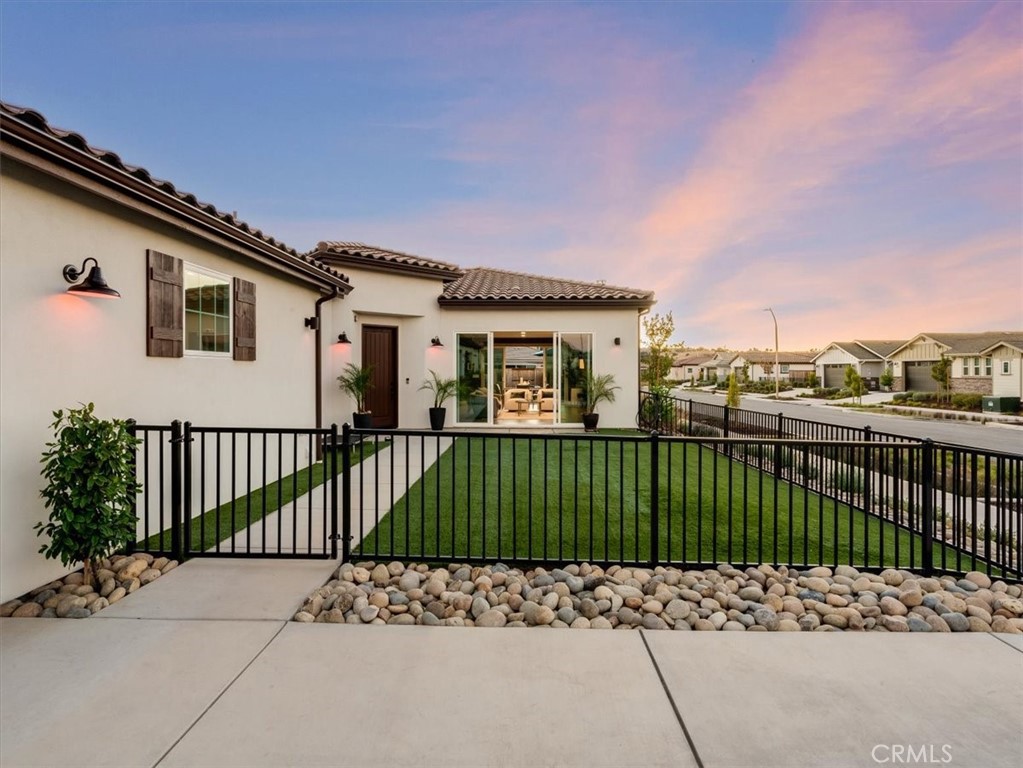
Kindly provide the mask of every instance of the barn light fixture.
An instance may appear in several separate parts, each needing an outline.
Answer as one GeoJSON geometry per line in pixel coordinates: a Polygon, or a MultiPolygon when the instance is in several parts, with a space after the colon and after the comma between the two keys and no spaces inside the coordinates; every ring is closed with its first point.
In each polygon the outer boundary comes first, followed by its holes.
{"type": "Polygon", "coordinates": [[[346,332],[342,331],[339,335],[336,343],[339,344],[349,345],[352,343],[348,337],[346,332]]]}
{"type": "Polygon", "coordinates": [[[109,286],[103,277],[102,272],[95,258],[89,257],[84,260],[81,268],[77,269],[70,263],[63,268],[63,276],[65,281],[74,284],[66,290],[70,293],[98,298],[120,298],[120,293],[109,286]],[[85,266],[91,261],[93,265],[85,279],[80,283],[75,283],[81,278],[85,271],[85,266]]]}
{"type": "Polygon", "coordinates": [[[617,346],[621,346],[621,337],[615,337],[614,340],[614,345],[617,346]]]}
{"type": "Polygon", "coordinates": [[[439,337],[440,336],[436,336],[431,339],[431,346],[435,348],[442,347],[444,346],[439,337]]]}

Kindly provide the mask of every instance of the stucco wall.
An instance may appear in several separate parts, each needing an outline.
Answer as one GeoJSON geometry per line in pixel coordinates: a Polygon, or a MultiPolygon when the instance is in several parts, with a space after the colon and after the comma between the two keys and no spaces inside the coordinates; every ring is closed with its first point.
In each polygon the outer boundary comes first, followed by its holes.
{"type": "Polygon", "coordinates": [[[40,543],[31,526],[46,516],[40,498],[39,456],[50,436],[51,411],[92,401],[100,417],[134,418],[141,423],[166,423],[176,418],[206,425],[312,426],[314,419],[314,333],[303,326],[303,317],[311,315],[317,292],[243,261],[229,251],[78,190],[4,158],[0,196],[4,224],[0,231],[0,301],[4,311],[0,332],[0,411],[4,434],[0,446],[0,599],[7,599],[61,575],[66,569],[36,553],[40,543]],[[257,283],[257,361],[251,362],[196,357],[152,358],[146,356],[146,249],[153,248],[201,266],[257,283]],[[70,296],[60,271],[67,262],[78,266],[88,256],[97,258],[110,285],[121,292],[121,300],[97,300],[70,296]]]}

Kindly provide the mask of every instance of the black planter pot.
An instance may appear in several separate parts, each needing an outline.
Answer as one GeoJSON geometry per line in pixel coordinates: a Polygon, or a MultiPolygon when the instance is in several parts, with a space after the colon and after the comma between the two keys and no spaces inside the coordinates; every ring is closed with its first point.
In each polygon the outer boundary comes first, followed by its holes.
{"type": "Polygon", "coordinates": [[[353,413],[353,427],[359,429],[368,429],[372,428],[372,413],[353,413]]]}
{"type": "Polygon", "coordinates": [[[437,431],[443,430],[446,416],[446,408],[442,407],[431,407],[429,410],[430,425],[432,430],[437,431]]]}
{"type": "Polygon", "coordinates": [[[595,413],[582,413],[582,419],[585,430],[589,432],[596,431],[599,418],[599,414],[595,413]]]}

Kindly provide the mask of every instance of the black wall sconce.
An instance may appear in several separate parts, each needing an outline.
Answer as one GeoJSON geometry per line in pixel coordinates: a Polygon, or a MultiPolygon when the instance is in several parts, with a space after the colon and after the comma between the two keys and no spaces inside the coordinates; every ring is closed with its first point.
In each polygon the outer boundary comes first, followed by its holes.
{"type": "Polygon", "coordinates": [[[120,298],[120,293],[109,286],[103,277],[102,272],[95,258],[89,257],[84,260],[81,268],[77,269],[70,263],[63,268],[63,276],[66,282],[74,284],[66,291],[76,294],[99,298],[120,298]],[[91,261],[93,265],[87,276],[81,283],[75,284],[85,271],[85,266],[91,261]]]}
{"type": "Polygon", "coordinates": [[[310,317],[305,317],[304,322],[305,327],[314,330],[318,330],[318,318],[314,316],[310,317]]]}
{"type": "Polygon", "coordinates": [[[431,339],[431,346],[435,348],[444,346],[439,337],[440,336],[436,336],[431,339]]]}
{"type": "Polygon", "coordinates": [[[339,335],[336,344],[350,345],[352,343],[348,337],[346,332],[342,331],[339,335]]]}
{"type": "Polygon", "coordinates": [[[617,346],[621,346],[621,337],[615,337],[614,340],[614,345],[617,346]]]}

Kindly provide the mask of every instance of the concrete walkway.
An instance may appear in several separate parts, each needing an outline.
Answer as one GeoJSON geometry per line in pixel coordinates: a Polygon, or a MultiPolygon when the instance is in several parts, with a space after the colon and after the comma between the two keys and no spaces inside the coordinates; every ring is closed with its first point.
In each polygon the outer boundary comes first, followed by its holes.
{"type": "Polygon", "coordinates": [[[22,766],[549,766],[872,766],[897,763],[925,748],[933,762],[950,766],[1017,767],[1023,750],[1023,640],[1020,636],[781,633],[769,634],[621,631],[500,630],[298,624],[286,621],[310,590],[327,579],[335,565],[327,561],[242,561],[193,560],[89,620],[0,619],[0,766],[22,766]]]}

